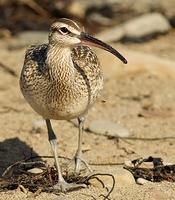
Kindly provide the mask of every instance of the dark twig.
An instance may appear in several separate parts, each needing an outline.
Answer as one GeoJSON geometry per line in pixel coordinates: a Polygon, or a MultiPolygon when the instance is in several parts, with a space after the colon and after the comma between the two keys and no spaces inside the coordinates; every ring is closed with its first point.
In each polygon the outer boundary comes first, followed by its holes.
{"type": "Polygon", "coordinates": [[[145,138],[131,137],[116,137],[121,139],[124,140],[136,140],[151,141],[164,140],[175,139],[175,137],[171,136],[167,137],[157,137],[153,138],[155,137],[151,138],[145,138]]]}
{"type": "MultiPolygon", "coordinates": [[[[98,165],[102,166],[105,165],[103,166],[110,165],[108,166],[115,165],[124,165],[124,164],[122,161],[121,163],[117,162],[109,162],[103,163],[91,161],[87,164],[95,166],[100,166],[98,165]]],[[[24,161],[27,161],[40,158],[53,158],[53,156],[32,156],[28,158],[24,161]]],[[[64,156],[58,156],[58,158],[67,159],[65,160],[70,160],[72,159],[64,156]]]]}
{"type": "MultiPolygon", "coordinates": [[[[53,156],[32,156],[24,160],[27,161],[40,158],[53,158],[53,156]]],[[[67,159],[65,160],[70,160],[72,159],[64,156],[58,156],[58,158],[67,159]]]]}
{"type": "MultiPolygon", "coordinates": [[[[98,162],[91,161],[87,164],[94,166],[100,166],[98,165],[103,166],[110,165],[108,166],[115,165],[124,165],[124,163],[123,162],[119,163],[121,162],[108,162],[104,163],[106,162],[100,162],[102,163],[98,162]]],[[[32,156],[24,160],[27,161],[32,160],[40,158],[53,158],[53,156],[32,156]]],[[[73,159],[63,156],[58,156],[58,158],[61,158],[67,160],[71,160],[73,159]]]]}
{"type": "Polygon", "coordinates": [[[108,166],[115,165],[124,165],[124,164],[122,161],[121,163],[117,162],[110,162],[104,163],[96,162],[98,163],[94,162],[89,162],[89,165],[97,166],[101,165],[99,166],[103,166],[110,165],[108,166]]]}
{"type": "Polygon", "coordinates": [[[25,162],[25,160],[20,160],[22,161],[18,161],[8,167],[7,168],[4,172],[3,171],[2,177],[6,177],[9,173],[10,175],[12,171],[13,173],[13,168],[16,166],[20,166],[18,167],[23,166],[29,166],[38,164],[42,164],[43,166],[44,162],[42,161],[29,162],[25,162]]]}
{"type": "MultiPolygon", "coordinates": [[[[175,137],[174,136],[160,137],[146,138],[132,137],[127,137],[113,136],[104,135],[104,136],[109,138],[111,139],[115,139],[130,140],[139,140],[143,141],[141,140],[146,141],[150,141],[165,140],[175,140],[175,137]]],[[[91,131],[87,128],[87,129],[84,130],[86,131],[93,134],[97,135],[99,135],[91,131]]],[[[75,125],[76,126],[74,123],[75,122],[73,122],[69,120],[69,122],[70,122],[75,125]]]]}
{"type": "Polygon", "coordinates": [[[100,182],[103,188],[105,188],[105,185],[103,181],[97,177],[91,177],[91,181],[93,179],[95,179],[100,182]]]}
{"type": "Polygon", "coordinates": [[[115,179],[113,175],[112,174],[104,173],[95,173],[89,176],[84,179],[84,183],[88,183],[88,181],[94,179],[94,178],[98,178],[97,180],[99,181],[99,179],[101,184],[102,182],[103,189],[105,187],[104,183],[100,180],[97,176],[110,176],[112,178],[113,182],[112,186],[110,190],[107,189],[108,191],[107,195],[99,195],[104,197],[104,200],[110,199],[109,198],[110,195],[113,191],[115,186],[115,179]]]}

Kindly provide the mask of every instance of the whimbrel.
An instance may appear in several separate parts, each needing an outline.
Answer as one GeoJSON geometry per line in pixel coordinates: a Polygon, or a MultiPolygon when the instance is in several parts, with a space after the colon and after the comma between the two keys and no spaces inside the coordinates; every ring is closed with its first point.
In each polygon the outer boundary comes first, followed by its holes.
{"type": "Polygon", "coordinates": [[[51,25],[50,31],[48,39],[48,44],[34,45],[29,48],[26,53],[23,68],[21,73],[20,82],[21,90],[25,98],[34,110],[45,119],[48,132],[48,137],[55,160],[55,165],[58,172],[58,182],[55,186],[56,189],[63,191],[67,191],[73,188],[80,187],[75,184],[68,184],[64,179],[62,175],[59,163],[57,151],[57,145],[56,136],[51,125],[50,119],[61,120],[66,120],[76,118],[78,119],[79,127],[78,148],[75,157],[75,172],[78,173],[80,169],[81,162],[87,163],[82,158],[81,146],[83,125],[88,110],[94,103],[103,87],[103,78],[100,64],[96,55],[88,45],[90,45],[101,48],[113,54],[126,64],[127,62],[125,58],[117,51],[110,46],[84,32],[82,28],[73,21],[68,19],[63,18],[51,25]]]}

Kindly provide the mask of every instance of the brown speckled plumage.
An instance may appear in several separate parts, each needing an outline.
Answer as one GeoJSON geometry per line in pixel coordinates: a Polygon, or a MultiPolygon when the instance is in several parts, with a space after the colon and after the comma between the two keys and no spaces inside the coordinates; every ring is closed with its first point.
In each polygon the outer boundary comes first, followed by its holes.
{"type": "Polygon", "coordinates": [[[82,144],[82,133],[85,116],[90,107],[94,104],[102,89],[103,85],[103,78],[99,61],[96,55],[87,45],[92,45],[107,50],[119,58],[126,64],[126,60],[122,55],[110,46],[84,32],[82,28],[73,21],[68,19],[60,19],[59,21],[52,24],[50,30],[48,44],[34,45],[29,48],[28,49],[25,56],[24,65],[21,73],[20,84],[21,90],[25,98],[34,110],[44,118],[46,122],[48,133],[49,142],[50,142],[53,153],[58,174],[58,183],[53,187],[57,190],[65,192],[69,190],[76,189],[80,187],[84,187],[84,185],[71,184],[66,182],[62,176],[58,158],[56,136],[51,125],[50,119],[57,119],[57,120],[77,118],[78,119],[79,127],[78,148],[74,158],[75,158],[75,173],[79,173],[82,161],[90,171],[89,166],[82,157],[81,142],[82,144]]]}
{"type": "Polygon", "coordinates": [[[21,75],[20,84],[22,92],[25,97],[34,110],[44,117],[46,119],[69,119],[73,118],[78,117],[84,114],[88,109],[95,101],[99,94],[102,88],[103,83],[103,79],[99,62],[97,57],[95,53],[87,46],[80,46],[76,47],[71,50],[71,57],[73,64],[69,66],[69,63],[62,61],[62,63],[54,61],[60,58],[59,51],[55,55],[55,60],[53,60],[53,64],[47,61],[50,54],[48,44],[44,44],[42,45],[32,46],[27,50],[25,58],[24,65],[21,75]]]}

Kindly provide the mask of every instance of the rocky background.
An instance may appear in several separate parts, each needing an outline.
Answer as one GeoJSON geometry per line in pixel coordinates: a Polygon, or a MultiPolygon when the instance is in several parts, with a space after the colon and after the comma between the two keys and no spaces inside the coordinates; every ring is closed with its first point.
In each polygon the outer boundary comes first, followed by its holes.
{"type": "MultiPolygon", "coordinates": [[[[113,174],[116,180],[116,185],[110,199],[119,200],[159,200],[175,200],[175,183],[166,181],[155,183],[143,179],[135,180],[130,172],[122,168],[124,164],[129,166],[131,160],[143,157],[153,156],[162,158],[165,164],[170,163],[175,164],[175,45],[175,0],[169,0],[86,0],[0,0],[0,121],[0,176],[8,166],[16,161],[24,159],[32,154],[37,155],[51,155],[50,147],[47,138],[47,133],[44,121],[31,109],[22,96],[19,87],[19,78],[24,58],[26,47],[32,44],[47,42],[48,31],[51,23],[61,17],[66,17],[77,21],[84,25],[86,30],[100,39],[108,43],[121,52],[128,59],[128,64],[124,65],[111,55],[104,51],[95,49],[102,65],[105,79],[105,87],[101,98],[89,112],[85,127],[83,148],[85,156],[94,170],[113,174]]],[[[53,121],[53,125],[58,137],[60,155],[72,158],[75,152],[77,144],[77,129],[75,121],[53,121]]],[[[42,192],[34,198],[36,199],[71,200],[79,200],[104,199],[99,194],[105,194],[106,190],[95,180],[90,187],[72,193],[56,195],[42,192]]],[[[32,192],[19,188],[14,191],[1,191],[0,199],[34,199],[32,192]]],[[[104,182],[109,188],[111,185],[111,179],[104,178],[104,182]]],[[[53,165],[52,159],[46,159],[49,164],[53,165]]]]}

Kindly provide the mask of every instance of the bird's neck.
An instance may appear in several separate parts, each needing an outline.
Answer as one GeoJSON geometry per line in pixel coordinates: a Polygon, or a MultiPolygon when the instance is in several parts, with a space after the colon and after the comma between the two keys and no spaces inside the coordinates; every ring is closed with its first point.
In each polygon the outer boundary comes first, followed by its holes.
{"type": "Polygon", "coordinates": [[[74,76],[74,67],[71,55],[71,49],[67,47],[64,47],[56,45],[49,45],[48,51],[47,62],[49,70],[52,75],[53,78],[55,79],[59,79],[59,81],[71,82],[74,76]]]}

